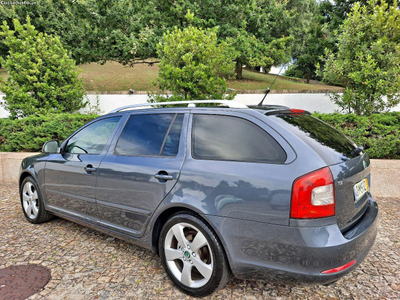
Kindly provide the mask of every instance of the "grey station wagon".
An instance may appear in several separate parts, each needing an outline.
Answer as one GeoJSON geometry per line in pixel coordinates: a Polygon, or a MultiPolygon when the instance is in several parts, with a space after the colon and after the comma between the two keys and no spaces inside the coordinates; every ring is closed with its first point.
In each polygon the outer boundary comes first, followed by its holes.
{"type": "Polygon", "coordinates": [[[370,161],[367,154],[342,134],[304,111],[278,106],[248,106],[232,101],[210,101],[180,101],[180,107],[174,107],[172,103],[134,105],[120,108],[85,125],[60,144],[56,141],[47,142],[43,148],[43,153],[23,160],[20,178],[20,192],[23,211],[28,221],[35,224],[48,221],[55,215],[140,245],[158,253],[169,277],[182,291],[195,296],[205,296],[223,287],[233,274],[237,278],[320,283],[329,284],[355,269],[365,258],[376,238],[378,207],[370,192],[370,161]]]}

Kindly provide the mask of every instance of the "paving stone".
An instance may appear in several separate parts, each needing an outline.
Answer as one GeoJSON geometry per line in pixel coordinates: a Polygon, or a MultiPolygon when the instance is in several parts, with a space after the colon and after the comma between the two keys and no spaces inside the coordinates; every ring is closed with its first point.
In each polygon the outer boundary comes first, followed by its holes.
{"type": "MultiPolygon", "coordinates": [[[[191,299],[175,288],[164,272],[160,260],[157,255],[150,251],[59,218],[45,224],[35,225],[28,223],[25,219],[20,206],[18,187],[12,184],[0,185],[0,212],[1,216],[0,229],[2,240],[0,244],[0,268],[30,263],[42,265],[50,269],[52,278],[43,290],[32,296],[28,299],[191,299]]],[[[388,198],[379,198],[380,212],[379,231],[376,243],[365,261],[354,271],[330,286],[285,284],[274,281],[266,282],[246,281],[234,279],[222,290],[212,295],[209,299],[331,299],[400,299],[400,199],[388,198]]]]}

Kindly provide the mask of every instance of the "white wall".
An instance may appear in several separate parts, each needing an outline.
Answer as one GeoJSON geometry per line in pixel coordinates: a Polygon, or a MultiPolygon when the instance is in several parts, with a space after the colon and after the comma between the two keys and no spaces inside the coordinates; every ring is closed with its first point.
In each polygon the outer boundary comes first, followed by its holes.
{"type": "MultiPolygon", "coordinates": [[[[264,104],[273,104],[287,106],[293,108],[304,109],[311,112],[332,113],[339,109],[325,94],[306,93],[300,94],[269,94],[265,99],[264,104]]],[[[147,102],[147,95],[97,95],[88,95],[91,104],[96,105],[97,96],[99,98],[100,108],[103,114],[119,107],[131,104],[147,102]]],[[[259,103],[263,97],[263,94],[238,94],[235,99],[235,100],[248,105],[255,105],[259,103]]],[[[0,107],[0,118],[8,117],[8,112],[2,107],[0,107]]],[[[400,104],[391,110],[394,111],[400,111],[400,104]]],[[[0,95],[1,101],[4,95],[0,95]]],[[[82,110],[87,112],[87,109],[82,110]]]]}
{"type": "MultiPolygon", "coordinates": [[[[264,104],[270,104],[287,106],[291,108],[295,108],[307,110],[311,112],[332,113],[340,109],[332,102],[329,97],[324,94],[297,93],[295,94],[268,94],[263,103],[264,104]]],[[[262,94],[238,94],[235,99],[236,100],[243,103],[247,105],[255,105],[259,103],[262,99],[264,95],[262,94]]]]}
{"type": "MultiPolygon", "coordinates": [[[[317,111],[323,113],[331,113],[339,109],[325,94],[311,94],[305,93],[303,94],[269,94],[265,99],[264,104],[271,104],[282,105],[294,108],[304,109],[312,112],[317,111]]],[[[99,95],[100,108],[104,114],[116,108],[130,104],[143,103],[147,102],[147,95],[99,95]]],[[[243,103],[247,105],[255,105],[259,103],[263,97],[263,94],[238,94],[235,99],[235,100],[243,103]]],[[[89,95],[89,100],[92,105],[96,105],[96,95],[89,95]]]]}

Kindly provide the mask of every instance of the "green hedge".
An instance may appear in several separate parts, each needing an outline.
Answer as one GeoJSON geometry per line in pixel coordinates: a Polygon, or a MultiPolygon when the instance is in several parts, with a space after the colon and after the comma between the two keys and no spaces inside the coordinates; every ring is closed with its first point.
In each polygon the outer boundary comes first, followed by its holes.
{"type": "Polygon", "coordinates": [[[45,142],[52,139],[62,141],[79,128],[88,122],[98,117],[96,114],[77,114],[63,113],[61,114],[34,115],[21,119],[12,120],[10,119],[0,119],[0,151],[7,152],[15,151],[24,152],[35,152],[40,151],[45,142]]]}
{"type": "MultiPolygon", "coordinates": [[[[16,120],[6,119],[0,119],[0,151],[7,151],[34,152],[39,151],[44,143],[49,140],[54,139],[62,141],[81,126],[99,116],[92,114],[66,114],[38,115],[16,120]]],[[[341,114],[314,114],[314,116],[334,126],[348,136],[359,145],[362,145],[371,158],[400,159],[400,112],[375,114],[367,117],[350,114],[345,115],[341,114]]]]}
{"type": "Polygon", "coordinates": [[[341,131],[350,138],[358,145],[362,145],[371,158],[390,159],[400,159],[400,112],[392,112],[390,113],[385,113],[375,114],[368,116],[357,116],[353,114],[314,114],[314,116],[333,126],[341,131]]]}

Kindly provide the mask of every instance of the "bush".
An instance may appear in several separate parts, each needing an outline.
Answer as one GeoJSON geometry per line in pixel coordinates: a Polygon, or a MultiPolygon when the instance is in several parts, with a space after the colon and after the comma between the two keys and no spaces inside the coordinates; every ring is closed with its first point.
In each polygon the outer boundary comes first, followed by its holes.
{"type": "Polygon", "coordinates": [[[12,118],[17,118],[39,113],[75,112],[86,105],[84,98],[85,92],[82,79],[77,78],[79,73],[74,61],[63,47],[58,37],[40,33],[31,24],[28,16],[26,25],[21,25],[19,21],[15,19],[14,24],[15,31],[11,30],[5,20],[0,29],[0,39],[9,49],[9,53],[5,60],[1,59],[1,65],[8,70],[8,76],[5,82],[0,82],[0,90],[6,94],[4,106],[10,113],[12,118]]]}
{"type": "Polygon", "coordinates": [[[319,70],[318,74],[326,81],[336,85],[345,86],[344,94],[340,94],[335,92],[331,93],[331,99],[346,112],[353,112],[359,115],[369,115],[373,113],[384,112],[397,105],[400,101],[400,21],[400,11],[397,7],[397,0],[390,8],[385,1],[369,0],[365,6],[360,2],[354,3],[351,12],[341,27],[341,32],[336,33],[338,50],[336,54],[329,50],[323,60],[325,64],[323,71],[319,70]]]}
{"type": "Polygon", "coordinates": [[[335,127],[353,140],[358,145],[362,145],[371,158],[388,159],[400,159],[400,112],[392,112],[390,113],[373,114],[369,116],[359,116],[352,114],[314,114],[314,116],[335,127]]]}
{"type": "MultiPolygon", "coordinates": [[[[61,114],[36,115],[14,120],[10,119],[0,119],[0,151],[11,152],[11,151],[30,152],[36,152],[41,150],[43,144],[47,141],[52,139],[62,141],[79,128],[88,122],[98,117],[96,114],[72,114],[65,113],[61,114]]],[[[352,114],[314,114],[314,116],[331,125],[339,130],[349,137],[358,145],[362,145],[371,158],[392,159],[400,159],[400,112],[393,112],[389,113],[375,114],[368,116],[359,116],[352,114]]]]}
{"type": "Polygon", "coordinates": [[[9,152],[13,151],[28,152],[35,152],[40,151],[44,143],[49,140],[57,140],[62,141],[75,131],[88,122],[98,117],[96,114],[74,114],[64,113],[62,114],[34,115],[21,119],[11,120],[13,119],[0,119],[0,151],[9,152]]]}
{"type": "MultiPolygon", "coordinates": [[[[233,70],[233,58],[231,50],[225,42],[218,43],[216,29],[201,30],[190,26],[182,30],[177,28],[170,32],[164,33],[164,43],[158,45],[158,51],[161,61],[159,72],[159,77],[157,82],[161,92],[160,94],[153,94],[151,98],[157,101],[219,99],[224,99],[227,90],[225,78],[219,76],[222,73],[226,73],[233,70]],[[167,98],[163,96],[168,90],[172,92],[173,96],[167,98]]],[[[232,99],[234,95],[231,95],[227,98],[232,99]]]]}

